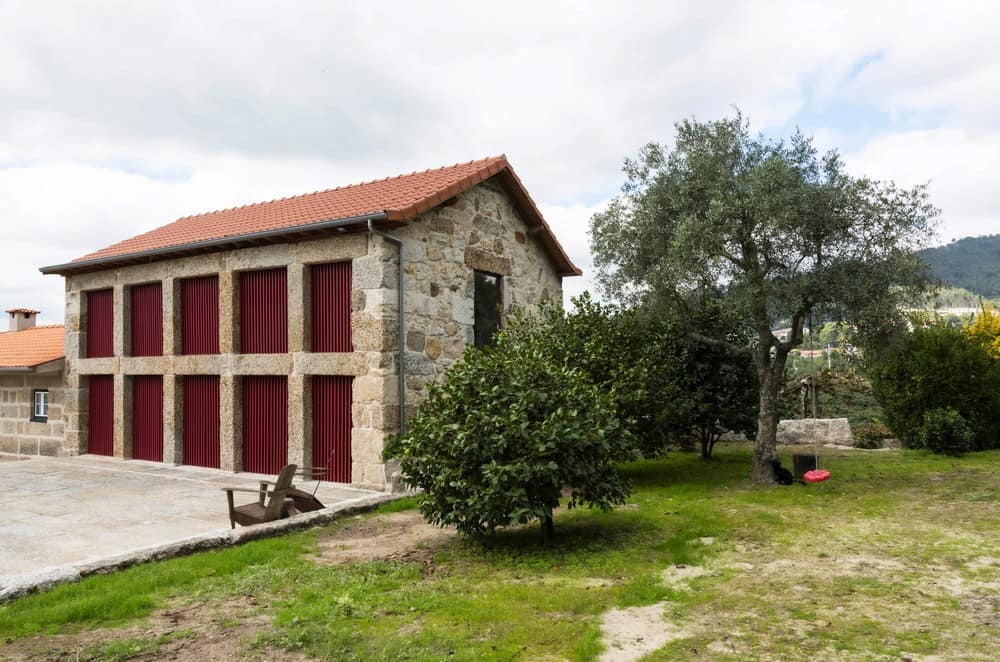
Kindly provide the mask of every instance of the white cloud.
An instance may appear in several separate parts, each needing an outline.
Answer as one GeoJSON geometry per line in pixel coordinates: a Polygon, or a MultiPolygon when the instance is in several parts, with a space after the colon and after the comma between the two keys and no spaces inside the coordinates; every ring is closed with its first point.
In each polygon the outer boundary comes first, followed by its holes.
{"type": "Polygon", "coordinates": [[[183,215],[506,152],[586,277],[566,281],[569,294],[591,284],[587,231],[590,215],[621,186],[620,162],[648,140],[670,141],[673,122],[685,116],[720,117],[740,105],[759,129],[782,130],[803,116],[832,118],[801,127],[827,146],[855,137],[849,123],[835,121],[838,103],[882,110],[875,133],[847,156],[849,168],[913,183],[932,178],[935,200],[945,211],[945,235],[994,232],[1000,206],[993,192],[1000,113],[1000,55],[991,47],[999,13],[988,3],[944,7],[911,3],[528,3],[382,3],[367,6],[325,2],[178,2],[167,3],[0,3],[0,169],[0,305],[42,306],[50,321],[61,316],[62,285],[56,277],[40,277],[37,266],[62,262],[183,215]]]}

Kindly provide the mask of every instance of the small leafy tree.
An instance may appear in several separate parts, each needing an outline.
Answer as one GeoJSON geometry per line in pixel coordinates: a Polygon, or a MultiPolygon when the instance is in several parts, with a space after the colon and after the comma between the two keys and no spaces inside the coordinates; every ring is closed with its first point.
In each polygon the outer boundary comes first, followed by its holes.
{"type": "Polygon", "coordinates": [[[404,437],[392,439],[384,454],[399,458],[406,481],[424,491],[418,496],[421,513],[432,523],[455,526],[461,533],[478,536],[508,525],[540,521],[544,540],[553,536],[553,509],[558,506],[564,489],[569,489],[569,507],[585,505],[606,510],[624,501],[631,487],[618,473],[616,463],[636,457],[632,437],[616,411],[613,394],[593,384],[581,369],[552,361],[544,350],[543,326],[514,322],[511,329],[498,335],[493,345],[481,350],[470,347],[448,373],[444,382],[431,388],[404,437]]]}

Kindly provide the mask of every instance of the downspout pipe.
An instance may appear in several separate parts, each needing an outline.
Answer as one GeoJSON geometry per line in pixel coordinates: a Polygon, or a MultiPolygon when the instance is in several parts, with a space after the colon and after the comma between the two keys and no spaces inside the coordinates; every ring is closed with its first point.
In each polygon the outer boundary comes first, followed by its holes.
{"type": "Polygon", "coordinates": [[[397,339],[398,361],[397,369],[398,381],[399,423],[399,435],[405,435],[406,431],[405,408],[405,334],[404,311],[404,269],[403,242],[400,238],[375,228],[373,219],[368,219],[367,225],[370,232],[383,238],[395,246],[397,251],[398,259],[397,290],[397,339]]]}

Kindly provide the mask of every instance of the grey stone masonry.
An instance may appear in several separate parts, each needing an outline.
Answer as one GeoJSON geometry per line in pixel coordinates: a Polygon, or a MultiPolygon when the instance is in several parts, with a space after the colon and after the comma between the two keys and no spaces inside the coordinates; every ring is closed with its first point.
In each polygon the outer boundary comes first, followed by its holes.
{"type": "Polygon", "coordinates": [[[64,435],[64,411],[63,382],[61,373],[0,374],[0,452],[24,455],[42,455],[55,456],[61,454],[64,435]],[[33,402],[32,395],[35,389],[47,390],[49,394],[49,407],[46,422],[32,421],[33,402]]]}
{"type": "MultiPolygon", "coordinates": [[[[221,456],[223,469],[242,471],[241,375],[286,375],[289,380],[288,460],[306,466],[311,464],[311,377],[315,375],[353,375],[352,412],[352,484],[382,490],[392,481],[381,455],[386,437],[399,426],[396,279],[398,265],[395,247],[382,238],[360,230],[320,238],[224,251],[67,276],[66,283],[66,355],[63,454],[87,453],[88,375],[115,374],[115,455],[131,458],[128,393],[131,375],[158,374],[173,378],[164,381],[164,461],[183,464],[183,407],[179,377],[186,375],[220,375],[221,456]],[[239,354],[239,272],[279,267],[287,268],[288,306],[288,354],[239,354]],[[347,260],[352,261],[351,314],[353,353],[310,353],[310,315],[309,265],[347,260]],[[220,355],[180,356],[180,279],[218,274],[220,355]],[[164,356],[127,357],[128,287],[157,280],[164,285],[164,356]],[[115,305],[114,358],[86,358],[86,291],[112,287],[115,305]]],[[[503,308],[536,306],[546,299],[562,301],[561,277],[535,234],[529,229],[502,186],[491,178],[411,221],[382,227],[404,240],[405,352],[407,415],[412,415],[431,383],[440,379],[473,339],[474,309],[474,269],[502,276],[503,308]]]]}

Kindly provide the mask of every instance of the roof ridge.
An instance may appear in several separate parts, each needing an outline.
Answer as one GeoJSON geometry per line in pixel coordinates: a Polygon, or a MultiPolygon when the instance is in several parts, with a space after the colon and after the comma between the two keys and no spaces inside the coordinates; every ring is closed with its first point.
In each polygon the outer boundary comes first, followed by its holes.
{"type": "Polygon", "coordinates": [[[490,156],[479,159],[474,159],[467,162],[461,162],[433,169],[429,169],[422,171],[417,171],[363,181],[351,184],[318,190],[311,192],[229,207],[179,217],[173,222],[255,207],[274,203],[297,199],[374,184],[432,172],[437,172],[478,163],[486,164],[498,160],[506,160],[506,154],[501,154],[497,156],[490,156]]]}

